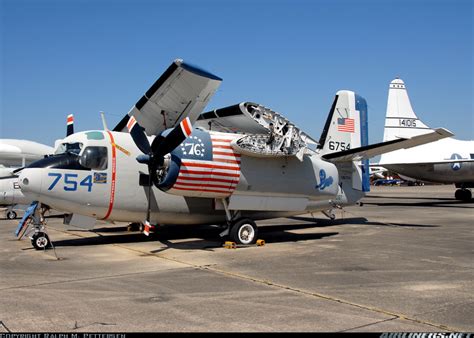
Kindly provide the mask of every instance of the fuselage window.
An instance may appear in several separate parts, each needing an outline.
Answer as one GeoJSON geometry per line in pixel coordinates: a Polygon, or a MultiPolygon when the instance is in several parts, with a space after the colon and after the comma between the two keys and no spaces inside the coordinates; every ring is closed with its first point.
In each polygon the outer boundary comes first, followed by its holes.
{"type": "Polygon", "coordinates": [[[79,155],[80,152],[83,146],[83,144],[79,142],[74,142],[76,143],[63,143],[59,145],[55,152],[55,154],[73,153],[74,154],[79,155]]]}
{"type": "Polygon", "coordinates": [[[89,146],[84,149],[82,154],[79,159],[79,163],[84,167],[89,168],[95,170],[103,170],[107,169],[108,158],[107,155],[107,148],[98,146],[89,146]]]}

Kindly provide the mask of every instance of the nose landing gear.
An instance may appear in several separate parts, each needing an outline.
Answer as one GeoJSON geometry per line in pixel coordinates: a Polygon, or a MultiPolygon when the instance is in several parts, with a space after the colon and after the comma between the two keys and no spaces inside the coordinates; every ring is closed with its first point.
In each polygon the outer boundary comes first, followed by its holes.
{"type": "Polygon", "coordinates": [[[18,227],[15,233],[18,239],[19,240],[27,234],[31,241],[33,247],[37,250],[44,250],[48,249],[52,247],[52,243],[47,234],[45,228],[45,223],[46,225],[44,214],[50,208],[38,202],[33,202],[28,208],[20,222],[18,227]]]}
{"type": "Polygon", "coordinates": [[[36,250],[44,250],[49,248],[52,246],[49,237],[46,233],[42,231],[38,231],[33,234],[30,238],[31,238],[31,242],[33,246],[36,250]]]}

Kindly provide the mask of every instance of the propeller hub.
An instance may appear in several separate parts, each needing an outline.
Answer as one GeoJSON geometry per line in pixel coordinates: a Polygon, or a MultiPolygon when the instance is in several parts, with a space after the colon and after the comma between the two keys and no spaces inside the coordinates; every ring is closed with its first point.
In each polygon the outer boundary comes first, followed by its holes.
{"type": "Polygon", "coordinates": [[[136,157],[137,162],[144,164],[149,164],[151,159],[150,155],[142,154],[141,154],[136,157]]]}

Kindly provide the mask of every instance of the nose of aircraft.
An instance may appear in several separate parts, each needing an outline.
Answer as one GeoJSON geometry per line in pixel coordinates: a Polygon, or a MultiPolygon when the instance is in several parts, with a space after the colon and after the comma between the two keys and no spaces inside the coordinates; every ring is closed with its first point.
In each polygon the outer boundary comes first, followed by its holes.
{"type": "Polygon", "coordinates": [[[2,205],[9,202],[8,195],[8,188],[6,183],[5,180],[0,179],[0,205],[2,205]]]}
{"type": "Polygon", "coordinates": [[[19,183],[22,193],[29,198],[33,200],[38,200],[41,193],[42,183],[42,170],[39,168],[34,168],[30,169],[23,169],[19,176],[19,183]]]}

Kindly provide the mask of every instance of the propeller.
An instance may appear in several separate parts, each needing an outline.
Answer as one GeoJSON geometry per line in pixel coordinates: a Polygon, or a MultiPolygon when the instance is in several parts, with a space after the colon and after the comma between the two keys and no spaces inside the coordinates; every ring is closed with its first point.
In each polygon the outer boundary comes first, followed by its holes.
{"type": "Polygon", "coordinates": [[[183,120],[165,136],[160,135],[156,136],[150,145],[149,141],[146,135],[144,128],[139,125],[134,116],[131,116],[127,124],[127,128],[132,138],[137,146],[144,155],[138,156],[137,161],[141,163],[147,164],[149,177],[148,188],[148,203],[144,233],[149,236],[149,231],[154,227],[150,224],[151,202],[151,192],[153,184],[158,184],[157,169],[164,166],[165,155],[171,152],[181,144],[192,132],[192,125],[188,117],[183,120]]]}

